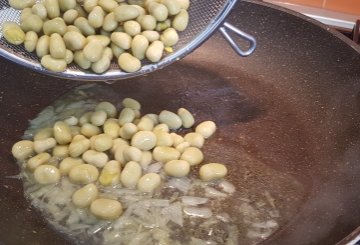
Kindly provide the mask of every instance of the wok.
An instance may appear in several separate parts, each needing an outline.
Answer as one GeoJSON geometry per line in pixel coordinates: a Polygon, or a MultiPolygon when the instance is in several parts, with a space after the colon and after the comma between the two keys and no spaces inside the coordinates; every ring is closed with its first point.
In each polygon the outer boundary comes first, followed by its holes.
{"type": "MultiPolygon", "coordinates": [[[[235,154],[243,152],[274,170],[295,177],[301,184],[301,194],[299,204],[294,206],[283,225],[264,244],[333,244],[340,241],[360,224],[360,177],[360,122],[360,68],[360,49],[333,31],[318,23],[298,14],[265,3],[239,2],[228,19],[232,24],[257,37],[258,48],[250,58],[239,58],[219,35],[215,35],[188,57],[160,71],[141,77],[106,85],[121,96],[134,97],[143,103],[145,112],[166,108],[175,111],[180,105],[195,112],[199,120],[212,119],[220,125],[216,138],[222,138],[226,149],[235,154]]],[[[0,153],[0,243],[7,244],[64,244],[68,241],[48,227],[46,223],[24,198],[21,181],[7,176],[17,175],[19,170],[10,153],[12,144],[20,138],[28,125],[28,121],[62,94],[83,83],[49,77],[35,73],[1,58],[0,109],[1,116],[0,153]]],[[[227,152],[215,151],[212,156],[220,157],[227,152]]],[[[241,168],[232,170],[241,175],[241,168]]],[[[288,193],[284,192],[282,196],[285,201],[288,193]]],[[[264,169],[258,168],[259,174],[264,169]]],[[[259,188],[264,184],[259,181],[259,188]]]]}

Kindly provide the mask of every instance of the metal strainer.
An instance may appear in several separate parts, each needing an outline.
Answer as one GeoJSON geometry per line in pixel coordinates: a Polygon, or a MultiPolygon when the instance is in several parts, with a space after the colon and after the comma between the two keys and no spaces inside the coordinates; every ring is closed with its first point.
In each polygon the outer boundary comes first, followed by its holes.
{"type": "MultiPolygon", "coordinates": [[[[233,48],[240,56],[245,56],[249,55],[255,50],[256,42],[254,38],[249,34],[245,33],[228,23],[223,23],[230,11],[235,4],[237,0],[192,0],[190,4],[189,13],[190,18],[188,28],[179,34],[179,42],[173,48],[175,52],[165,55],[159,63],[142,62],[142,67],[139,71],[131,73],[127,73],[120,70],[117,64],[114,61],[108,71],[102,74],[95,74],[90,71],[84,70],[75,65],[69,65],[66,71],[60,73],[50,71],[42,67],[37,56],[35,54],[27,52],[22,45],[17,46],[7,43],[2,34],[2,29],[0,29],[0,55],[5,58],[21,65],[42,73],[49,75],[71,79],[80,80],[100,80],[104,81],[121,79],[133,77],[145,74],[162,68],[182,58],[191,52],[200,45],[221,25],[220,30],[233,48]],[[236,43],[229,34],[229,30],[249,43],[249,48],[243,51],[236,43]]],[[[5,21],[14,21],[19,23],[20,11],[15,10],[10,7],[7,0],[0,0],[0,28],[5,21]]]]}

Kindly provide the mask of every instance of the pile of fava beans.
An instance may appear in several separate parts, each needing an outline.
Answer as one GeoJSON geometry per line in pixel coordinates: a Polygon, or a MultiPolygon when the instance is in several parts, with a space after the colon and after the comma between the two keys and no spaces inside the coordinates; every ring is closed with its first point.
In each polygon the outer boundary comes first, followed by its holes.
{"type": "Polygon", "coordinates": [[[56,184],[60,182],[62,178],[67,178],[72,183],[82,187],[72,194],[72,202],[77,207],[83,208],[88,207],[98,217],[105,219],[116,219],[122,212],[122,205],[116,200],[98,199],[98,186],[121,186],[118,188],[126,188],[135,189],[145,193],[152,193],[159,189],[165,178],[179,178],[187,176],[190,172],[193,166],[201,164],[198,175],[202,181],[212,181],[224,178],[228,171],[226,165],[219,163],[204,163],[204,156],[201,149],[207,139],[216,132],[216,124],[212,121],[205,121],[196,125],[193,115],[184,108],[178,109],[177,113],[165,110],[157,114],[148,114],[141,116],[140,112],[141,106],[139,102],[130,98],[125,98],[122,102],[123,108],[119,113],[112,103],[105,101],[98,103],[93,111],[86,112],[80,117],[71,116],[63,120],[55,122],[51,127],[38,129],[32,139],[22,140],[14,144],[12,148],[12,154],[37,183],[43,185],[56,184]],[[98,205],[103,206],[109,205],[114,207],[115,213],[99,210],[98,205]],[[159,171],[147,172],[147,168],[154,164],[161,164],[159,171]],[[194,128],[194,132],[189,132],[184,135],[179,134],[177,130],[183,128],[194,128]]]}
{"type": "Polygon", "coordinates": [[[129,73],[138,71],[141,67],[141,61],[145,59],[149,62],[155,63],[161,60],[165,52],[173,52],[172,48],[179,40],[178,33],[185,30],[189,21],[188,9],[190,4],[188,0],[58,0],[43,0],[39,2],[35,0],[9,0],[9,5],[17,10],[21,10],[20,23],[10,22],[3,23],[2,30],[3,35],[8,42],[15,45],[23,45],[28,52],[35,52],[41,61],[42,66],[51,71],[62,72],[67,69],[67,65],[74,63],[83,69],[90,69],[96,73],[103,73],[107,71],[115,58],[121,70],[129,73]]]}

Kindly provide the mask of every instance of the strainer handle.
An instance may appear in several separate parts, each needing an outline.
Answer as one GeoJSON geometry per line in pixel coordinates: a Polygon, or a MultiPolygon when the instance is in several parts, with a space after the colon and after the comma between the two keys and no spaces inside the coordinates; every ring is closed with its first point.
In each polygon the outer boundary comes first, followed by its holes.
{"type": "Polygon", "coordinates": [[[227,40],[230,45],[238,55],[244,57],[248,56],[253,53],[256,47],[257,43],[255,38],[249,34],[244,32],[227,22],[224,22],[220,28],[219,29],[224,38],[227,40]],[[247,50],[243,50],[235,41],[229,34],[229,30],[230,31],[234,33],[244,40],[248,42],[250,46],[247,50]]]}

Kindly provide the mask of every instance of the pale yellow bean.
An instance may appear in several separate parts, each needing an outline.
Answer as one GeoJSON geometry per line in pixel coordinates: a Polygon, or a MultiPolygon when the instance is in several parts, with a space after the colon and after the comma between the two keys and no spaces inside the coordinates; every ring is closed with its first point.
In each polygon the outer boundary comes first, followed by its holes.
{"type": "Polygon", "coordinates": [[[98,4],[98,0],[84,0],[83,5],[84,10],[88,13],[90,13],[94,7],[96,7],[98,4]]]}
{"type": "Polygon", "coordinates": [[[74,31],[69,31],[71,32],[66,32],[63,38],[66,46],[68,49],[73,51],[80,50],[84,48],[87,42],[87,40],[81,33],[74,31]]]}
{"type": "Polygon", "coordinates": [[[98,126],[102,126],[105,122],[107,118],[107,113],[103,110],[97,110],[93,112],[91,116],[90,121],[93,125],[98,126]]]}
{"type": "Polygon", "coordinates": [[[182,126],[185,128],[191,128],[194,124],[195,121],[193,116],[188,110],[184,108],[180,108],[179,110],[178,108],[177,114],[178,114],[182,121],[182,126]]]}
{"type": "Polygon", "coordinates": [[[183,153],[189,146],[190,148],[190,143],[185,141],[186,142],[183,142],[177,145],[175,148],[177,150],[181,153],[183,153]]]}
{"type": "Polygon", "coordinates": [[[131,20],[124,22],[123,27],[125,32],[131,36],[135,36],[139,34],[141,32],[141,28],[140,24],[137,21],[131,20]]]}
{"type": "Polygon", "coordinates": [[[102,7],[106,12],[112,12],[115,8],[119,6],[117,2],[113,0],[99,0],[98,3],[98,5],[102,7]]]}
{"type": "Polygon", "coordinates": [[[135,118],[135,113],[133,109],[128,108],[124,108],[120,113],[118,120],[119,124],[122,126],[126,123],[132,123],[135,118]]]}
{"type": "Polygon", "coordinates": [[[36,3],[36,0],[9,0],[8,2],[11,7],[16,9],[18,10],[22,10],[26,8],[31,7],[36,3]]]}
{"type": "Polygon", "coordinates": [[[79,208],[85,208],[90,206],[93,201],[97,199],[98,195],[98,190],[95,184],[91,183],[89,184],[88,184],[74,192],[74,193],[72,196],[72,201],[75,206],[79,208]]]}
{"type": "Polygon", "coordinates": [[[68,64],[68,65],[73,62],[74,58],[74,56],[73,52],[67,49],[66,48],[65,56],[64,61],[65,59],[66,64],[68,64]]]}
{"type": "Polygon", "coordinates": [[[5,39],[10,43],[15,45],[19,45],[23,43],[26,39],[26,36],[24,32],[17,23],[13,22],[4,22],[4,24],[2,26],[2,32],[4,36],[5,39]]]}
{"type": "Polygon", "coordinates": [[[173,140],[171,136],[168,132],[158,131],[155,133],[156,137],[156,146],[169,146],[169,147],[173,145],[173,140]]]}
{"type": "Polygon", "coordinates": [[[62,38],[58,33],[54,33],[50,35],[49,50],[51,57],[52,57],[56,59],[64,59],[66,55],[66,48],[65,43],[62,38]]]}
{"type": "Polygon", "coordinates": [[[189,20],[189,15],[187,11],[183,9],[182,9],[174,18],[172,22],[172,26],[175,30],[179,31],[183,31],[187,28],[189,20]]]}
{"type": "Polygon", "coordinates": [[[44,56],[49,54],[49,49],[50,37],[46,35],[44,35],[39,38],[37,43],[36,46],[36,53],[39,58],[45,57],[44,56]]]}
{"type": "Polygon", "coordinates": [[[67,12],[65,11],[73,9],[75,8],[77,3],[76,0],[58,0],[60,9],[63,12],[67,12]]]}
{"type": "Polygon", "coordinates": [[[67,157],[60,162],[59,167],[60,172],[62,176],[68,175],[70,171],[73,167],[78,166],[86,163],[80,158],[67,157]]]}
{"type": "Polygon", "coordinates": [[[142,151],[136,147],[132,146],[125,148],[123,152],[125,162],[135,161],[136,162],[140,162],[142,155],[142,151]]]}
{"type": "Polygon", "coordinates": [[[135,72],[141,69],[141,63],[139,59],[135,57],[128,53],[124,53],[119,56],[118,61],[119,66],[123,71],[128,72],[135,72]]]}
{"type": "Polygon", "coordinates": [[[84,69],[89,69],[91,66],[91,62],[85,58],[83,51],[75,51],[74,56],[74,60],[77,65],[84,69]]]}
{"type": "Polygon", "coordinates": [[[100,134],[96,136],[95,135],[94,145],[94,149],[101,152],[106,151],[112,148],[113,142],[112,137],[110,135],[106,134],[100,134]]]}
{"type": "Polygon", "coordinates": [[[156,27],[156,20],[154,16],[150,15],[146,15],[142,16],[139,23],[140,23],[142,30],[147,31],[151,31],[155,29],[156,27]]]}
{"type": "Polygon", "coordinates": [[[148,117],[153,121],[153,125],[157,125],[159,123],[158,116],[157,114],[147,114],[143,117],[148,117]]]}
{"type": "Polygon", "coordinates": [[[153,132],[160,131],[167,132],[171,131],[170,130],[168,125],[164,123],[161,123],[157,125],[153,128],[153,132]]]}
{"type": "Polygon", "coordinates": [[[91,26],[86,18],[82,17],[78,17],[74,22],[74,24],[85,36],[94,35],[96,34],[94,27],[91,26]]]}
{"type": "Polygon", "coordinates": [[[181,7],[180,3],[176,0],[162,0],[162,4],[163,4],[167,7],[169,15],[176,15],[180,12],[181,8],[181,7]]]}
{"type": "Polygon", "coordinates": [[[153,153],[153,158],[157,161],[164,163],[169,162],[167,161],[175,160],[179,159],[180,155],[180,152],[174,148],[165,146],[158,146],[154,148],[153,153]]]}
{"type": "Polygon", "coordinates": [[[39,154],[38,154],[33,157],[32,157],[27,161],[26,166],[29,170],[33,171],[41,165],[46,163],[51,159],[51,155],[48,153],[44,152],[39,154]]]}
{"type": "Polygon", "coordinates": [[[110,62],[114,56],[114,55],[111,48],[109,47],[105,47],[104,51],[103,52],[103,56],[102,58],[106,57],[110,62]]]}
{"type": "Polygon", "coordinates": [[[141,166],[137,163],[137,162],[131,161],[127,163],[121,173],[121,177],[120,177],[122,185],[125,187],[130,188],[135,188],[139,179],[141,178],[142,172],[141,166]]]}
{"type": "Polygon", "coordinates": [[[34,177],[35,181],[41,184],[51,184],[56,183],[60,180],[61,174],[60,176],[60,172],[55,166],[49,165],[44,164],[36,168],[34,172],[34,177]]]}
{"type": "Polygon", "coordinates": [[[18,160],[24,160],[31,156],[34,152],[33,142],[29,140],[21,140],[13,145],[12,150],[12,155],[18,160]]]}
{"type": "MultiPolygon", "coordinates": [[[[100,74],[106,72],[109,68],[111,64],[111,59],[107,56],[109,55],[103,53],[103,54],[99,60],[93,63],[92,62],[91,68],[95,73],[100,74]]],[[[112,51],[110,49],[111,53],[112,55],[112,51]]]]}
{"type": "Polygon", "coordinates": [[[125,50],[117,46],[116,44],[112,43],[111,44],[111,48],[115,57],[118,59],[121,54],[125,52],[125,50]]]}
{"type": "Polygon", "coordinates": [[[164,44],[167,48],[168,47],[175,45],[178,42],[179,38],[177,31],[173,28],[168,28],[161,34],[160,39],[164,44]]]}
{"type": "Polygon", "coordinates": [[[89,43],[92,40],[96,40],[100,42],[104,47],[108,46],[110,43],[110,38],[106,36],[100,35],[90,35],[92,36],[88,36],[87,39],[89,43]]]}
{"type": "Polygon", "coordinates": [[[155,147],[156,143],[156,135],[151,131],[140,131],[136,133],[135,133],[132,138],[131,141],[131,145],[134,146],[139,149],[145,151],[150,150],[155,147]]]}
{"type": "Polygon", "coordinates": [[[113,140],[113,145],[110,151],[111,153],[115,155],[115,153],[118,147],[120,147],[129,146],[129,142],[126,140],[122,138],[117,138],[113,140]]]}
{"type": "Polygon", "coordinates": [[[171,134],[170,132],[170,135],[173,141],[173,146],[175,147],[181,143],[185,142],[184,141],[184,138],[180,135],[179,135],[176,133],[172,132],[171,134]]]}
{"type": "Polygon", "coordinates": [[[140,13],[137,7],[129,5],[122,5],[117,7],[113,10],[114,12],[116,21],[121,22],[123,22],[129,20],[136,19],[139,15],[140,13]]]}
{"type": "Polygon", "coordinates": [[[39,130],[35,133],[34,137],[34,140],[39,140],[53,137],[53,128],[43,128],[39,130]]]}
{"type": "Polygon", "coordinates": [[[77,19],[79,16],[78,12],[74,9],[70,9],[68,10],[63,14],[63,18],[66,24],[73,24],[76,18],[77,19]]]}
{"type": "Polygon", "coordinates": [[[33,14],[32,12],[32,8],[24,8],[21,12],[20,17],[20,21],[22,21],[26,19],[26,18],[32,14],[33,14]]]}
{"type": "Polygon", "coordinates": [[[180,159],[183,160],[188,161],[191,166],[196,165],[202,162],[204,158],[203,154],[201,150],[195,147],[189,147],[184,150],[184,151],[181,155],[180,159]]]}
{"type": "Polygon", "coordinates": [[[132,39],[130,35],[126,33],[122,32],[113,32],[111,35],[111,41],[119,47],[125,50],[130,49],[131,47],[131,43],[132,39]]]}
{"type": "Polygon", "coordinates": [[[125,165],[126,161],[124,155],[124,151],[130,146],[123,144],[122,145],[118,145],[115,150],[114,157],[115,160],[119,162],[123,165],[125,165]]]}
{"type": "Polygon", "coordinates": [[[107,162],[102,170],[100,175],[99,177],[99,181],[101,185],[106,186],[119,184],[120,183],[121,163],[115,160],[110,160],[112,161],[107,162]]]}
{"type": "Polygon", "coordinates": [[[81,130],[80,126],[70,126],[71,132],[73,136],[80,135],[80,130],[81,130]]]}
{"type": "Polygon", "coordinates": [[[102,101],[104,102],[100,102],[95,108],[95,111],[102,110],[106,112],[108,117],[110,118],[111,117],[115,117],[117,113],[117,110],[115,106],[111,103],[107,101],[102,101]]]}
{"type": "Polygon", "coordinates": [[[21,28],[24,32],[33,31],[37,33],[40,33],[42,30],[44,22],[43,21],[38,15],[32,14],[30,15],[22,21],[20,23],[21,28]]]}
{"type": "Polygon", "coordinates": [[[142,35],[148,39],[149,43],[151,43],[160,39],[160,34],[156,31],[144,31],[140,34],[142,35]]]}
{"type": "Polygon", "coordinates": [[[93,112],[91,111],[87,111],[89,112],[85,112],[79,119],[79,123],[81,127],[82,126],[87,123],[90,123],[90,119],[93,112]]]}
{"type": "Polygon", "coordinates": [[[54,124],[53,129],[54,137],[59,144],[61,145],[70,143],[72,139],[72,136],[70,128],[65,122],[61,121],[58,121],[54,124]]]}
{"type": "Polygon", "coordinates": [[[168,10],[166,6],[162,4],[155,2],[151,2],[150,4],[149,2],[148,10],[151,15],[154,16],[157,21],[163,21],[167,19],[168,15],[168,10]]]}
{"type": "Polygon", "coordinates": [[[53,138],[46,138],[48,139],[35,140],[33,146],[36,153],[41,153],[49,150],[55,147],[57,143],[55,139],[53,138]]]}
{"type": "Polygon", "coordinates": [[[62,18],[58,17],[53,19],[45,21],[43,25],[43,32],[47,35],[52,35],[50,34],[56,33],[60,34],[62,36],[65,34],[67,29],[65,21],[62,18]]]}
{"type": "Polygon", "coordinates": [[[151,61],[152,62],[159,62],[162,57],[164,49],[164,45],[163,42],[156,40],[152,42],[147,49],[145,54],[147,59],[151,61]]]}
{"type": "Polygon", "coordinates": [[[44,21],[47,17],[47,11],[45,7],[42,3],[36,3],[36,4],[32,6],[32,13],[38,16],[44,21]]]}
{"type": "Polygon", "coordinates": [[[143,151],[142,154],[141,161],[140,159],[139,163],[143,169],[147,168],[147,166],[151,164],[152,160],[152,152],[150,151],[143,151]]]}
{"type": "Polygon", "coordinates": [[[88,184],[94,182],[98,179],[99,173],[98,169],[94,166],[90,164],[81,164],[71,168],[69,172],[69,178],[72,183],[79,184],[88,184]]]}
{"type": "Polygon", "coordinates": [[[149,42],[146,37],[145,37],[141,35],[136,35],[133,39],[131,45],[131,49],[133,56],[140,60],[144,59],[145,57],[145,53],[146,53],[149,46],[149,42]]]}
{"type": "Polygon", "coordinates": [[[135,110],[141,110],[141,105],[137,100],[130,98],[126,98],[122,100],[122,105],[127,108],[129,108],[135,110]]]}
{"type": "Polygon", "coordinates": [[[119,136],[123,138],[124,139],[131,139],[133,136],[138,130],[136,125],[132,123],[126,123],[120,128],[119,132],[119,136]]]}
{"type": "Polygon", "coordinates": [[[155,173],[149,173],[144,175],[139,179],[139,180],[137,184],[137,189],[142,192],[152,193],[153,192],[160,186],[161,182],[161,178],[159,174],[155,173]]]}
{"type": "Polygon", "coordinates": [[[101,168],[105,166],[105,165],[109,160],[109,158],[107,154],[105,153],[92,150],[89,150],[85,152],[84,153],[82,156],[82,159],[87,163],[91,164],[99,168],[101,168]]]}
{"type": "Polygon", "coordinates": [[[113,12],[111,12],[105,16],[102,28],[106,31],[110,32],[115,30],[118,27],[119,23],[115,20],[115,16],[113,12]]]}
{"type": "Polygon", "coordinates": [[[44,5],[47,11],[47,14],[50,19],[52,19],[60,16],[60,8],[58,0],[44,0],[44,5]]]}
{"type": "Polygon", "coordinates": [[[79,141],[80,140],[87,139],[84,135],[78,134],[79,135],[75,135],[72,140],[72,142],[79,141]]]}
{"type": "Polygon", "coordinates": [[[65,60],[63,59],[59,59],[53,58],[53,57],[49,55],[46,55],[41,58],[41,65],[47,69],[56,72],[62,72],[66,70],[67,66],[67,64],[65,60]]]}
{"type": "Polygon", "coordinates": [[[151,131],[154,127],[154,123],[152,119],[149,117],[145,116],[141,118],[140,119],[140,120],[137,125],[138,129],[138,130],[151,131]]]}
{"type": "Polygon", "coordinates": [[[98,28],[102,26],[104,21],[105,13],[103,9],[99,6],[95,6],[91,11],[88,16],[88,21],[90,25],[94,28],[98,28]]]}
{"type": "Polygon", "coordinates": [[[74,9],[75,10],[78,12],[79,17],[86,17],[87,15],[87,14],[83,7],[78,3],[78,5],[77,3],[74,9]]]}
{"type": "Polygon", "coordinates": [[[110,220],[114,220],[118,218],[119,218],[123,211],[121,203],[115,200],[107,199],[102,199],[104,198],[100,199],[97,199],[91,203],[90,210],[92,214],[101,219],[110,220]]]}
{"type": "Polygon", "coordinates": [[[185,9],[186,10],[189,8],[190,4],[190,0],[177,0],[180,5],[181,9],[185,9]]]}
{"type": "Polygon", "coordinates": [[[194,132],[193,132],[186,134],[184,137],[185,141],[189,142],[190,145],[198,148],[202,148],[202,147],[204,143],[204,138],[201,134],[194,132]]]}
{"type": "Polygon", "coordinates": [[[177,129],[181,127],[182,126],[182,122],[180,117],[176,114],[170,111],[164,110],[160,112],[159,117],[159,121],[162,123],[164,123],[169,126],[170,129],[177,129]]]}
{"type": "Polygon", "coordinates": [[[190,171],[190,165],[187,161],[181,160],[172,160],[170,161],[169,161],[165,164],[164,169],[165,173],[169,176],[176,177],[183,177],[188,175],[190,171]]]}
{"type": "Polygon", "coordinates": [[[210,137],[215,133],[216,129],[216,124],[212,121],[205,121],[201,123],[195,128],[195,132],[199,133],[200,134],[206,139],[210,137]]]}
{"type": "Polygon", "coordinates": [[[91,62],[95,62],[99,60],[102,56],[103,50],[104,50],[104,46],[101,43],[101,42],[95,39],[93,39],[86,44],[83,50],[83,51],[85,58],[91,62]]]}
{"type": "Polygon", "coordinates": [[[73,139],[69,146],[69,153],[71,157],[78,157],[80,156],[90,148],[90,140],[86,138],[82,138],[84,139],[77,140],[73,139]]]}
{"type": "Polygon", "coordinates": [[[85,123],[85,124],[81,126],[81,131],[80,129],[81,134],[82,134],[87,137],[89,138],[100,133],[101,132],[100,128],[96,126],[89,123],[85,123]]]}
{"type": "Polygon", "coordinates": [[[52,151],[52,155],[55,157],[60,158],[58,159],[63,159],[69,156],[69,152],[68,147],[67,145],[58,145],[54,147],[52,151]]]}
{"type": "Polygon", "coordinates": [[[199,171],[199,175],[201,180],[205,181],[209,181],[216,180],[224,178],[227,174],[227,170],[228,171],[225,165],[218,163],[207,163],[209,164],[202,165],[199,171]]]}

